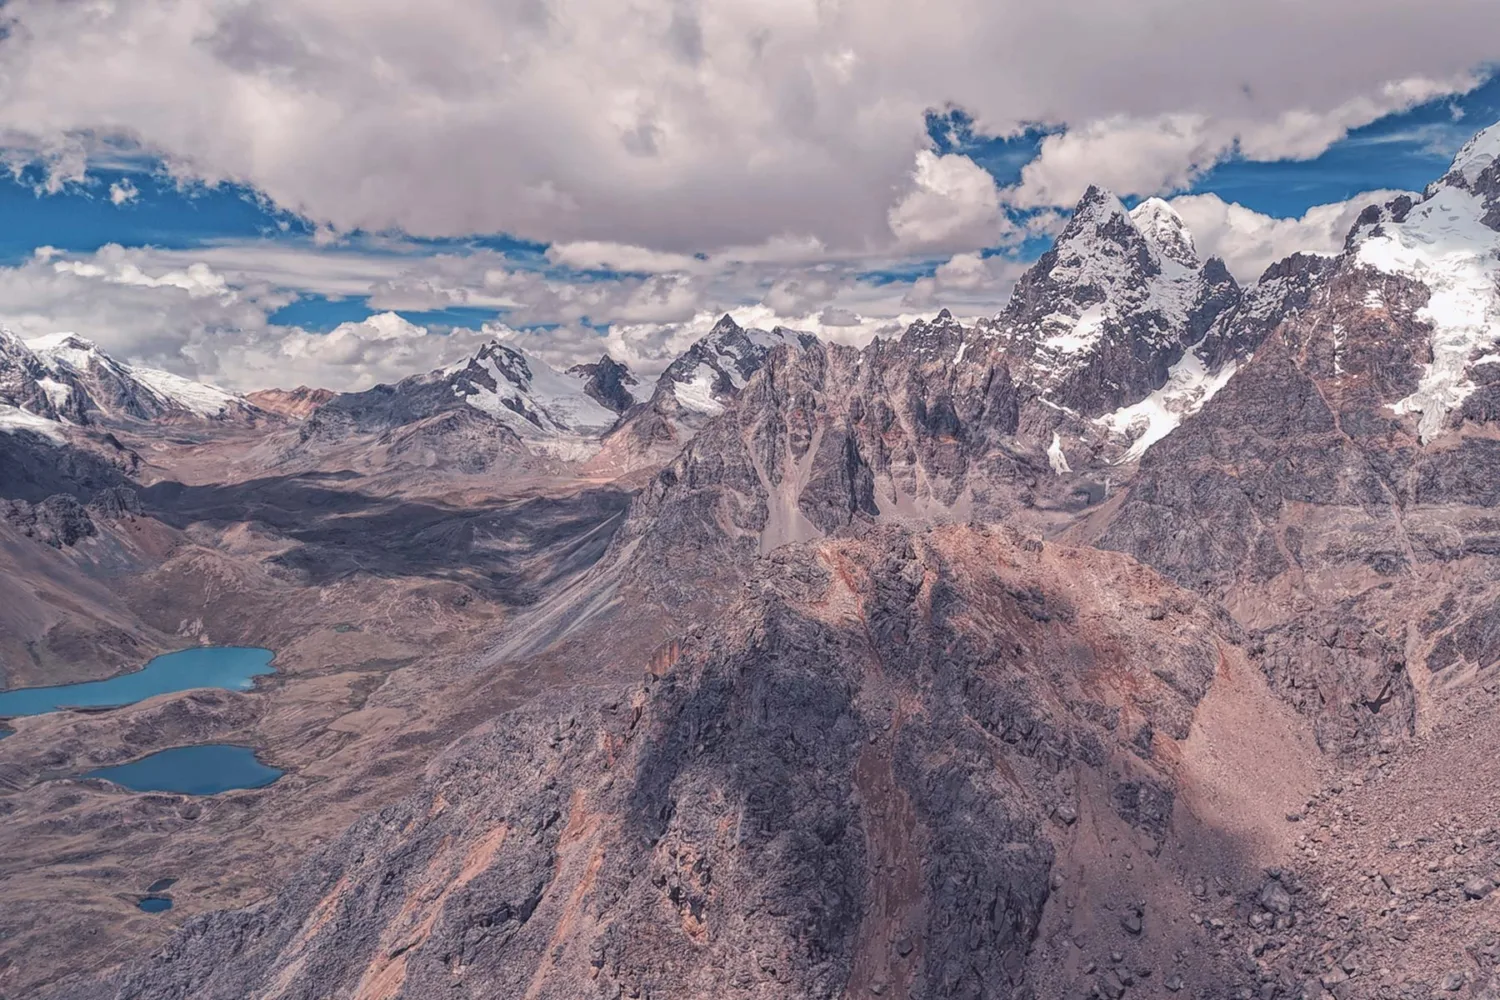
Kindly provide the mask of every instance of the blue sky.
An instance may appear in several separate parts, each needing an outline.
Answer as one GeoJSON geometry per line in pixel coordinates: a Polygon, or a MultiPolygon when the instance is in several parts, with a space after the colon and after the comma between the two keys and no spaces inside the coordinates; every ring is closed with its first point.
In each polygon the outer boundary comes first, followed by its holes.
{"type": "Polygon", "coordinates": [[[1476,132],[1500,119],[1500,76],[1494,76],[1469,94],[1425,104],[1405,113],[1391,115],[1354,131],[1314,160],[1260,163],[1232,160],[1210,170],[1193,190],[1212,192],[1227,200],[1276,217],[1298,216],[1310,206],[1345,200],[1363,191],[1385,188],[1419,190],[1442,174],[1460,146],[1476,132]]]}
{"type": "MultiPolygon", "coordinates": [[[[1365,191],[1384,189],[1419,190],[1442,173],[1458,148],[1477,130],[1500,120],[1500,74],[1465,95],[1433,101],[1355,129],[1314,160],[1258,162],[1233,157],[1209,169],[1185,193],[1211,193],[1275,218],[1298,217],[1312,206],[1342,201],[1365,191]]],[[[1040,126],[1017,138],[989,139],[975,136],[971,120],[960,110],[928,115],[928,132],[940,152],[965,153],[994,175],[1003,187],[1020,181],[1022,168],[1034,159],[1048,130],[1040,126]]]]}

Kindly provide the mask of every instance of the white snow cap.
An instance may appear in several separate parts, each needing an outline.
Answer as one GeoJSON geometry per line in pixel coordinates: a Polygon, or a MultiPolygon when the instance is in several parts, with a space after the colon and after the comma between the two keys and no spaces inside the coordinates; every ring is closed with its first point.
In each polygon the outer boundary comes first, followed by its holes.
{"type": "Polygon", "coordinates": [[[0,402],[0,432],[13,433],[20,431],[30,431],[43,437],[52,443],[60,444],[66,441],[61,424],[47,419],[6,403],[0,402]]]}
{"type": "Polygon", "coordinates": [[[1500,123],[1496,123],[1476,134],[1457,153],[1450,168],[1449,173],[1457,172],[1462,174],[1467,182],[1472,184],[1481,172],[1500,155],[1500,123]]]}
{"type": "Polygon", "coordinates": [[[494,388],[474,380],[452,388],[469,405],[502,422],[533,447],[563,459],[586,459],[598,450],[598,437],[615,424],[619,416],[586,394],[584,377],[557,371],[544,362],[495,339],[469,359],[441,371],[442,376],[456,374],[474,365],[486,371],[494,388]]]}
{"type": "Polygon", "coordinates": [[[64,348],[86,351],[97,350],[97,345],[93,342],[70,331],[57,332],[26,340],[27,346],[38,351],[46,351],[64,348]]]}
{"type": "MultiPolygon", "coordinates": [[[[1478,388],[1471,371],[1500,347],[1500,235],[1485,222],[1491,204],[1463,185],[1440,182],[1429,187],[1426,196],[1398,223],[1388,219],[1356,230],[1358,263],[1386,273],[1403,275],[1428,287],[1429,301],[1415,313],[1417,319],[1431,324],[1432,361],[1426,363],[1416,391],[1393,405],[1397,413],[1420,413],[1418,435],[1425,444],[1443,432],[1450,414],[1478,388]]],[[[1460,149],[1447,176],[1457,173],[1470,185],[1500,154],[1500,127],[1499,123],[1480,132],[1460,149]]]]}
{"type": "Polygon", "coordinates": [[[109,360],[92,341],[71,332],[60,332],[26,340],[24,344],[50,366],[55,369],[55,362],[61,361],[81,371],[87,370],[92,362],[109,360]]]}
{"type": "Polygon", "coordinates": [[[1152,197],[1140,203],[1130,214],[1131,219],[1146,239],[1164,256],[1188,267],[1196,268],[1200,261],[1191,233],[1183,220],[1167,202],[1160,198],[1152,197]]]}
{"type": "Polygon", "coordinates": [[[1097,225],[1105,223],[1113,216],[1122,216],[1129,218],[1130,214],[1118,197],[1107,189],[1091,186],[1085,193],[1075,209],[1074,219],[1083,222],[1091,222],[1097,225]]]}
{"type": "MultiPolygon", "coordinates": [[[[84,375],[97,366],[134,385],[147,398],[153,397],[166,409],[183,411],[205,418],[216,418],[243,404],[242,397],[212,385],[196,381],[165,371],[119,362],[100,349],[93,341],[71,332],[58,332],[24,341],[26,345],[54,375],[67,370],[84,375]]],[[[56,404],[67,398],[67,387],[55,382],[56,390],[44,385],[56,404]]]]}
{"type": "Polygon", "coordinates": [[[221,416],[243,402],[241,397],[213,385],[188,379],[166,371],[130,366],[127,371],[138,382],[146,386],[171,404],[201,417],[212,418],[221,416]]]}

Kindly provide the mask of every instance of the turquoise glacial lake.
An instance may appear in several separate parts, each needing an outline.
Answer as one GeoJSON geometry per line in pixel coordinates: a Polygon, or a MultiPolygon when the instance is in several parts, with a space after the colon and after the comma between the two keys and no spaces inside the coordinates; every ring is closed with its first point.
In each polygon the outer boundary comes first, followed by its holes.
{"type": "Polygon", "coordinates": [[[167,749],[128,763],[93,770],[79,776],[85,778],[101,778],[135,791],[155,791],[194,795],[211,795],[230,790],[259,788],[272,784],[285,772],[261,763],[251,748],[227,744],[205,744],[167,749]]]}
{"type": "Polygon", "coordinates": [[[127,705],[156,695],[199,688],[215,688],[243,691],[252,688],[255,677],[274,673],[272,651],[255,647],[195,647],[154,657],[142,669],[105,680],[46,687],[24,688],[0,691],[0,717],[15,717],[41,714],[67,707],[109,707],[127,705]]]}
{"type": "Polygon", "coordinates": [[[171,909],[173,904],[171,898],[161,897],[145,897],[138,901],[137,905],[140,910],[149,913],[160,913],[171,909]]]}

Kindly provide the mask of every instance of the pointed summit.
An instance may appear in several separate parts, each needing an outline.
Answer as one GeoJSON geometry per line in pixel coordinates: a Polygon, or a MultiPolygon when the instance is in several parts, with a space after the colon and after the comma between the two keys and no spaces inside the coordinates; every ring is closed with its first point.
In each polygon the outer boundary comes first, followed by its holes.
{"type": "Polygon", "coordinates": [[[1161,255],[1186,267],[1195,268],[1199,266],[1200,260],[1190,231],[1178,213],[1164,199],[1153,197],[1145,200],[1129,213],[1131,219],[1145,237],[1161,255]]]}
{"type": "Polygon", "coordinates": [[[535,457],[584,461],[598,450],[600,438],[619,421],[617,406],[628,406],[628,393],[623,395],[623,366],[613,367],[596,381],[599,365],[590,365],[564,373],[498,338],[482,346],[474,355],[451,366],[359,392],[340,394],[311,410],[300,431],[297,448],[311,453],[344,443],[354,436],[379,435],[396,444],[385,461],[431,468],[450,464],[472,472],[491,468],[496,461],[515,462],[535,457]]]}
{"type": "Polygon", "coordinates": [[[253,420],[257,412],[242,397],[219,388],[171,373],[113,359],[92,341],[72,333],[62,332],[22,341],[7,331],[0,335],[0,401],[17,405],[47,418],[83,425],[121,421],[152,421],[183,418],[253,420]]]}
{"type": "Polygon", "coordinates": [[[1455,174],[1462,176],[1468,186],[1472,187],[1486,170],[1490,169],[1500,155],[1500,123],[1496,123],[1481,131],[1468,140],[1455,156],[1445,179],[1455,174]]]}
{"type": "Polygon", "coordinates": [[[71,332],[57,332],[25,341],[27,346],[36,351],[52,351],[62,349],[68,349],[82,351],[91,351],[97,349],[97,345],[92,341],[71,332]]]}
{"type": "MultiPolygon", "coordinates": [[[[1500,312],[1500,170],[1500,123],[1486,128],[1465,143],[1442,178],[1429,185],[1418,200],[1404,194],[1381,206],[1370,206],[1361,213],[1346,242],[1346,254],[1355,264],[1426,286],[1429,304],[1423,320],[1430,328],[1431,360],[1420,368],[1415,391],[1389,404],[1397,414],[1420,414],[1417,433],[1424,444],[1467,421],[1492,422],[1500,396],[1487,372],[1500,341],[1494,319],[1500,312]]],[[[1378,291],[1371,291],[1371,301],[1381,300],[1378,291]]]]}
{"type": "Polygon", "coordinates": [[[1087,188],[1075,207],[1074,215],[1097,213],[1112,214],[1127,214],[1123,204],[1112,192],[1107,189],[1091,184],[1087,188]]]}
{"type": "Polygon", "coordinates": [[[949,309],[944,308],[930,322],[919,318],[905,330],[898,342],[903,349],[918,354],[938,354],[949,356],[963,343],[966,332],[961,322],[955,318],[949,309]]]}
{"type": "Polygon", "coordinates": [[[1170,368],[1182,358],[1185,349],[1201,340],[1217,316],[1240,299],[1238,286],[1222,267],[1202,268],[1185,225],[1168,204],[1152,198],[1132,213],[1109,191],[1091,185],[1053,247],[1023,275],[1000,318],[1017,374],[1037,387],[1050,402],[1096,417],[1141,399],[1162,386],[1170,368]]]}

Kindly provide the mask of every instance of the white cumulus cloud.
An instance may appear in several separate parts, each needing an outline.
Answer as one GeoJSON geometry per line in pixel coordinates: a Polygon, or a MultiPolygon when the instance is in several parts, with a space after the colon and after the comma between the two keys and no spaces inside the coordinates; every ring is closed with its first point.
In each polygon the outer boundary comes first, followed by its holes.
{"type": "Polygon", "coordinates": [[[993,176],[967,156],[958,154],[937,155],[929,150],[919,150],[916,155],[912,189],[889,211],[890,228],[902,245],[913,247],[959,243],[968,246],[982,246],[994,242],[1009,223],[1000,210],[1000,191],[993,176]]]}
{"type": "Polygon", "coordinates": [[[1373,204],[1383,204],[1402,192],[1376,189],[1345,201],[1314,206],[1298,218],[1275,218],[1225,200],[1214,194],[1187,195],[1171,199],[1170,203],[1193,233],[1200,255],[1221,257],[1237,279],[1243,283],[1254,282],[1268,266],[1295,252],[1334,253],[1342,249],[1345,239],[1362,209],[1373,204]]]}
{"type": "MultiPolygon", "coordinates": [[[[173,177],[241,181],[336,232],[400,230],[423,237],[502,232],[551,244],[607,244],[689,256],[790,238],[856,252],[894,239],[940,242],[982,232],[989,195],[965,164],[934,155],[912,168],[926,144],[923,113],[952,104],[967,109],[985,134],[1007,135],[1037,121],[1062,127],[1017,195],[1021,203],[1067,203],[1089,159],[1123,193],[1171,186],[1234,146],[1255,157],[1312,155],[1351,127],[1391,109],[1459,88],[1496,55],[1500,7],[1489,0],[1322,0],[1318,3],[1209,5],[1181,0],[1124,8],[1115,0],[971,0],[747,3],[742,0],[510,0],[413,5],[405,0],[104,0],[86,3],[10,0],[0,50],[0,144],[10,165],[41,164],[47,191],[78,181],[93,150],[134,146],[163,158],[173,177]],[[1139,154],[1139,170],[1116,157],[1139,154]]],[[[659,271],[666,261],[637,257],[636,267],[659,271]]]]}

